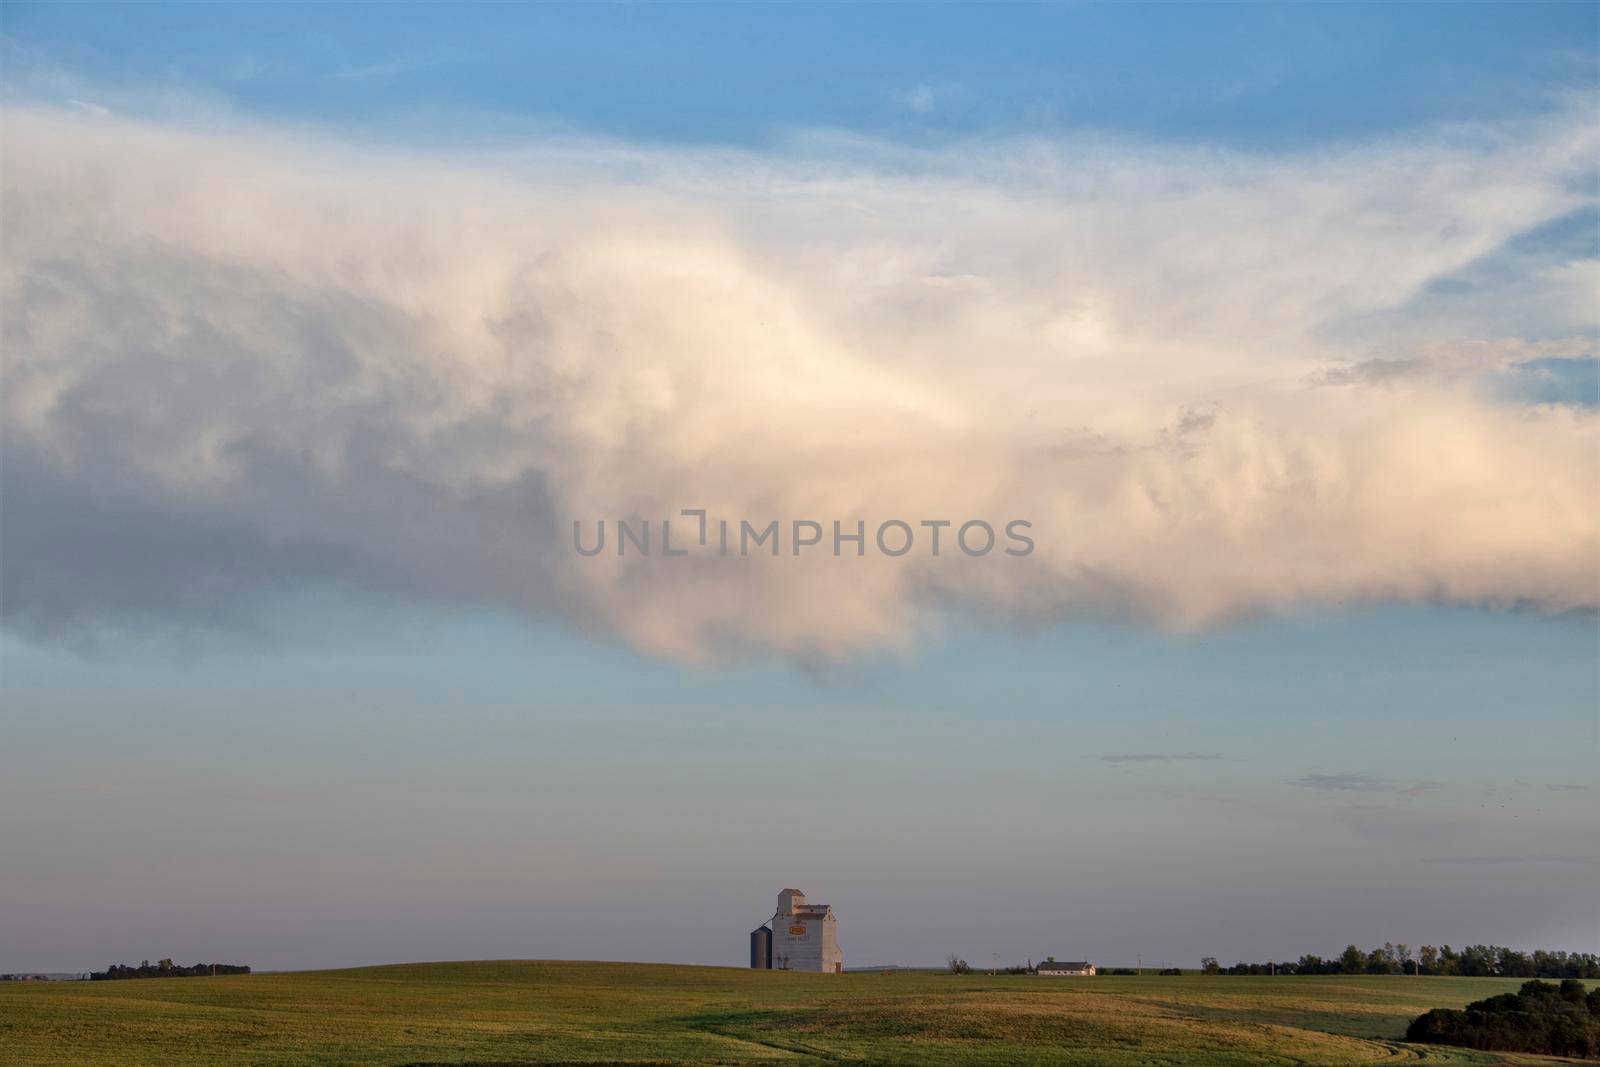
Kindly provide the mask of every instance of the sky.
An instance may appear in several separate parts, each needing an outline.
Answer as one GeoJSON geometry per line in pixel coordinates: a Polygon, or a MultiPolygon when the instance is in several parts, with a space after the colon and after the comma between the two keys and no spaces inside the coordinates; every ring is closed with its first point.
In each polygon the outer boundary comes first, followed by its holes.
{"type": "Polygon", "coordinates": [[[583,958],[737,965],[785,885],[836,907],[846,966],[1061,958],[1188,967],[1397,942],[1600,951],[1600,627],[1600,365],[1597,361],[1600,7],[1549,5],[332,6],[9,4],[0,9],[0,351],[0,971],[82,970],[167,956],[284,969],[432,959],[583,958]],[[651,553],[619,548],[618,522],[652,530],[651,553]],[[958,531],[987,521],[997,545],[969,555],[958,531]],[[777,537],[741,554],[740,520],[777,537]]]}

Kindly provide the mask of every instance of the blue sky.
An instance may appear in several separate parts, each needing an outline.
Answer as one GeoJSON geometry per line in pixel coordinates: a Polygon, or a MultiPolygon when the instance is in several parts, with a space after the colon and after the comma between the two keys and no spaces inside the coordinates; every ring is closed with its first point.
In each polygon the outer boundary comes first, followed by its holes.
{"type": "Polygon", "coordinates": [[[171,955],[285,968],[433,958],[564,957],[736,964],[779,888],[793,884],[838,908],[847,965],[1085,955],[1108,964],[1286,957],[1391,941],[1600,949],[1593,767],[1600,761],[1600,637],[1595,624],[1594,174],[1581,149],[1593,131],[1600,7],[1551,5],[479,6],[7,5],[1,17],[6,98],[26,159],[7,172],[22,280],[8,283],[11,388],[0,763],[0,891],[31,918],[0,930],[0,970],[67,970],[171,955]],[[709,499],[786,516],[785,507],[1022,509],[1040,529],[1039,570],[772,571],[583,570],[564,549],[569,516],[662,515],[709,499]],[[463,315],[503,274],[534,295],[483,333],[522,345],[502,364],[463,315]],[[682,423],[729,418],[729,436],[686,438],[651,418],[672,402],[682,423]],[[734,415],[747,408],[790,433],[776,449],[734,415]],[[931,426],[960,440],[901,451],[931,426]]]}
{"type": "Polygon", "coordinates": [[[8,645],[8,791],[50,813],[9,824],[18,882],[40,922],[11,936],[49,961],[74,968],[158,942],[195,956],[238,943],[264,966],[336,965],[415,955],[582,955],[737,963],[720,927],[760,919],[765,881],[809,878],[856,905],[855,958],[935,962],[924,933],[948,907],[995,899],[993,866],[1014,872],[1006,907],[946,936],[955,952],[1022,957],[1065,939],[1100,958],[1188,963],[1199,955],[1284,956],[1364,940],[1586,944],[1595,682],[1593,629],[1584,622],[1408,608],[1255,623],[1188,638],[1086,624],[1023,636],[973,632],[932,644],[910,662],[876,661],[816,674],[772,664],[709,672],[642,660],[617,648],[494,620],[374,619],[323,607],[316,616],[342,636],[178,654],[148,647],[81,655],[8,645]],[[643,897],[684,902],[681,920],[663,931],[643,897]],[[79,947],[67,960],[49,950],[54,939],[79,947]]]}
{"type": "Polygon", "coordinates": [[[401,17],[385,17],[360,4],[285,10],[274,5],[140,4],[8,4],[5,32],[13,71],[55,66],[112,86],[200,92],[251,112],[306,120],[407,126],[434,113],[474,112],[512,122],[548,121],[630,138],[717,143],[760,142],[789,127],[831,127],[912,138],[965,134],[1035,134],[1075,129],[1243,146],[1361,136],[1436,120],[1475,120],[1527,114],[1593,77],[1596,14],[1590,3],[1455,4],[1012,5],[1000,16],[964,5],[536,5],[510,16],[500,5],[409,5],[401,17]]]}

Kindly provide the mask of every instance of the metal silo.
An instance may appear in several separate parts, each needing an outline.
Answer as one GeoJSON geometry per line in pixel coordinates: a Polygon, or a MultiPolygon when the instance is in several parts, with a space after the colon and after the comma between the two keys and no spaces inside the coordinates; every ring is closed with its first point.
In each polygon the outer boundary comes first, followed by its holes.
{"type": "Polygon", "coordinates": [[[772,930],[764,925],[752,931],[750,935],[750,968],[755,969],[771,969],[772,961],[772,930]]]}

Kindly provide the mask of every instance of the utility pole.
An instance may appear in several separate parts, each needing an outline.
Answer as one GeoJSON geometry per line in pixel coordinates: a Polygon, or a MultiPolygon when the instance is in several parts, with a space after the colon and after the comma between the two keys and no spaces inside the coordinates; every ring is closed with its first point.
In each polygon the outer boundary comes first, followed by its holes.
{"type": "Polygon", "coordinates": [[[1142,955],[1136,955],[1136,963],[1138,975],[1142,976],[1142,955]]]}

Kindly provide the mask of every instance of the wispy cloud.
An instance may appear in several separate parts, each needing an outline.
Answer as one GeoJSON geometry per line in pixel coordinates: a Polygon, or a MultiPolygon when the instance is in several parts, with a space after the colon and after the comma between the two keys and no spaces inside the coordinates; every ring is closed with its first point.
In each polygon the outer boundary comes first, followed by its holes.
{"type": "Polygon", "coordinates": [[[1596,406],[1596,389],[1600,387],[1600,344],[1589,338],[1529,342],[1501,339],[1491,343],[1426,343],[1418,345],[1416,354],[1402,358],[1378,358],[1318,372],[1312,380],[1327,386],[1359,385],[1384,388],[1427,386],[1434,388],[1474,388],[1536,402],[1596,406]]]}
{"type": "Polygon", "coordinates": [[[1307,788],[1334,791],[1363,792],[1386,791],[1393,787],[1390,783],[1365,774],[1311,774],[1292,780],[1291,784],[1307,788]]]}
{"type": "Polygon", "coordinates": [[[1338,792],[1373,793],[1393,793],[1406,796],[1414,796],[1441,788],[1443,783],[1427,781],[1399,782],[1359,773],[1337,773],[1333,774],[1310,774],[1291,780],[1289,784],[1310,789],[1338,792]]]}
{"type": "Polygon", "coordinates": [[[1219,760],[1223,758],[1220,754],[1191,752],[1180,752],[1178,753],[1133,753],[1104,755],[1100,757],[1101,762],[1116,764],[1127,764],[1169,762],[1208,761],[1219,760]]]}
{"type": "Polygon", "coordinates": [[[937,92],[931,85],[920,84],[907,89],[897,91],[891,95],[897,104],[905,108],[920,114],[929,114],[934,110],[938,96],[937,92]]]}
{"type": "Polygon", "coordinates": [[[966,91],[961,85],[953,83],[920,83],[890,92],[890,99],[896,107],[923,116],[930,116],[966,96],[966,91]]]}
{"type": "Polygon", "coordinates": [[[1502,865],[1549,864],[1600,865],[1600,856],[1588,856],[1573,854],[1528,854],[1520,855],[1446,856],[1424,858],[1424,862],[1440,864],[1498,866],[1502,865]]]}
{"type": "Polygon", "coordinates": [[[424,53],[402,55],[371,63],[341,67],[332,73],[333,78],[341,80],[376,80],[393,78],[429,70],[442,66],[472,61],[475,57],[474,53],[460,49],[440,49],[424,53]]]}

